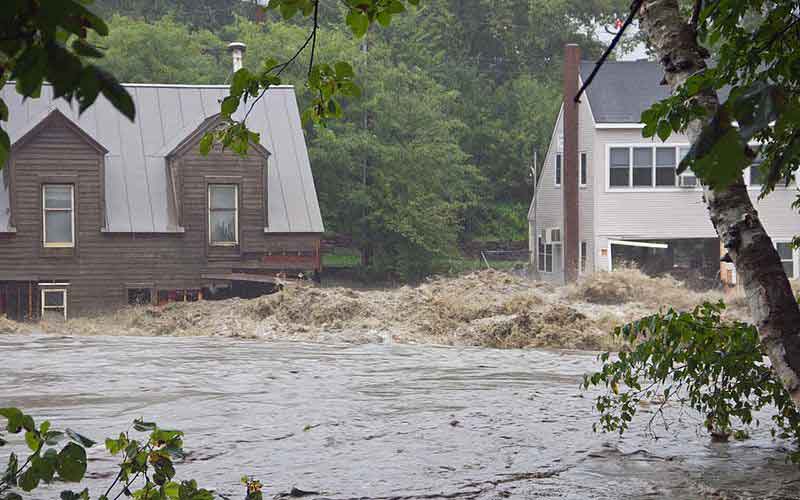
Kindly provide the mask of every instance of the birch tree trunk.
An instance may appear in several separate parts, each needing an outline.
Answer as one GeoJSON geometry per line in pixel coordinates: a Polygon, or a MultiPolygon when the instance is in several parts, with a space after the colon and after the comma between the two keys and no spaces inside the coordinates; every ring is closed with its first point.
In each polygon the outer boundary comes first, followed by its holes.
{"type": "MultiPolygon", "coordinates": [[[[740,174],[737,181],[728,187],[713,189],[704,186],[703,191],[711,221],[736,267],[737,275],[744,289],[752,318],[775,372],[780,378],[796,405],[800,406],[800,312],[776,249],[761,223],[740,174]]],[[[698,44],[695,30],[681,15],[677,0],[644,0],[640,12],[641,28],[647,36],[665,72],[665,80],[674,91],[692,74],[705,68],[707,51],[698,44]]],[[[709,123],[720,105],[716,91],[710,90],[695,97],[695,101],[707,111],[705,118],[692,121],[685,132],[692,143],[697,140],[702,128],[709,123]]],[[[730,168],[745,167],[733,165],[730,168]]]]}

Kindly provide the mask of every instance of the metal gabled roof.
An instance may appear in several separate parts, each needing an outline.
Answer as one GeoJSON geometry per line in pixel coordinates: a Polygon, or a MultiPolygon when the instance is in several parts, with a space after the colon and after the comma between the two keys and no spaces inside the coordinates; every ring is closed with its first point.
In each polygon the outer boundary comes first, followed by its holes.
{"type": "MultiPolygon", "coordinates": [[[[0,90],[9,108],[10,121],[5,125],[13,144],[32,129],[54,109],[58,109],[92,139],[108,150],[106,156],[106,231],[124,233],[133,232],[148,233],[173,232],[178,230],[170,199],[166,155],[219,110],[219,101],[228,95],[228,86],[189,85],[125,84],[134,101],[138,120],[131,122],[121,114],[102,96],[81,116],[63,99],[53,99],[51,86],[43,86],[41,98],[23,100],[10,83],[0,90]]],[[[324,231],[294,90],[289,85],[270,88],[247,119],[249,128],[260,133],[262,146],[269,152],[267,188],[268,232],[289,233],[319,233],[324,231]]],[[[0,232],[9,230],[8,188],[0,185],[0,232]]]]}

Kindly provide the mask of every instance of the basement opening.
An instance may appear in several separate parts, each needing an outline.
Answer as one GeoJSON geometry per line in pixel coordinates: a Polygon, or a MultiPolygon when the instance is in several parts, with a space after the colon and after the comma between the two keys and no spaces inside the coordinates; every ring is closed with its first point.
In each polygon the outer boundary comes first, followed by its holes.
{"type": "Polygon", "coordinates": [[[138,306],[143,305],[148,305],[152,303],[152,289],[148,288],[127,288],[127,301],[128,305],[138,306]]]}

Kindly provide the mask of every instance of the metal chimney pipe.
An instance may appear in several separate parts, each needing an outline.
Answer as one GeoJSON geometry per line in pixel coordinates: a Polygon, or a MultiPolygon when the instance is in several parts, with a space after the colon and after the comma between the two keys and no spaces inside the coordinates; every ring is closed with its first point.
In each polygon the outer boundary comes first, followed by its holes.
{"type": "Polygon", "coordinates": [[[232,42],[228,44],[228,51],[231,53],[232,57],[233,72],[236,72],[243,67],[243,62],[244,54],[246,50],[246,44],[241,42],[232,42]]]}

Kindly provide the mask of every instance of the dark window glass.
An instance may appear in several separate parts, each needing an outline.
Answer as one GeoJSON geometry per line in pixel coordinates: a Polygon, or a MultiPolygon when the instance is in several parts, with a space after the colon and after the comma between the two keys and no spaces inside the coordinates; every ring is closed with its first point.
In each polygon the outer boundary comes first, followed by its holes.
{"type": "Polygon", "coordinates": [[[562,154],[556,154],[555,161],[555,185],[561,185],[562,167],[562,154]]]}
{"type": "Polygon", "coordinates": [[[667,148],[661,147],[656,149],[656,186],[675,186],[676,168],[675,162],[676,158],[675,154],[676,152],[675,148],[667,148]]]}
{"type": "Polygon", "coordinates": [[[580,153],[580,185],[587,185],[588,171],[588,159],[586,153],[580,153]]]}
{"type": "Polygon", "coordinates": [[[638,187],[652,187],[653,183],[653,179],[652,148],[633,148],[633,186],[638,187]]]}
{"type": "Polygon", "coordinates": [[[776,242],[776,248],[780,257],[786,275],[792,280],[795,276],[793,249],[791,243],[787,242],[776,242]]]}
{"type": "Polygon", "coordinates": [[[630,173],[629,169],[630,165],[629,150],[628,148],[611,148],[609,158],[610,162],[609,167],[609,185],[612,187],[628,187],[630,184],[630,173]]]}

